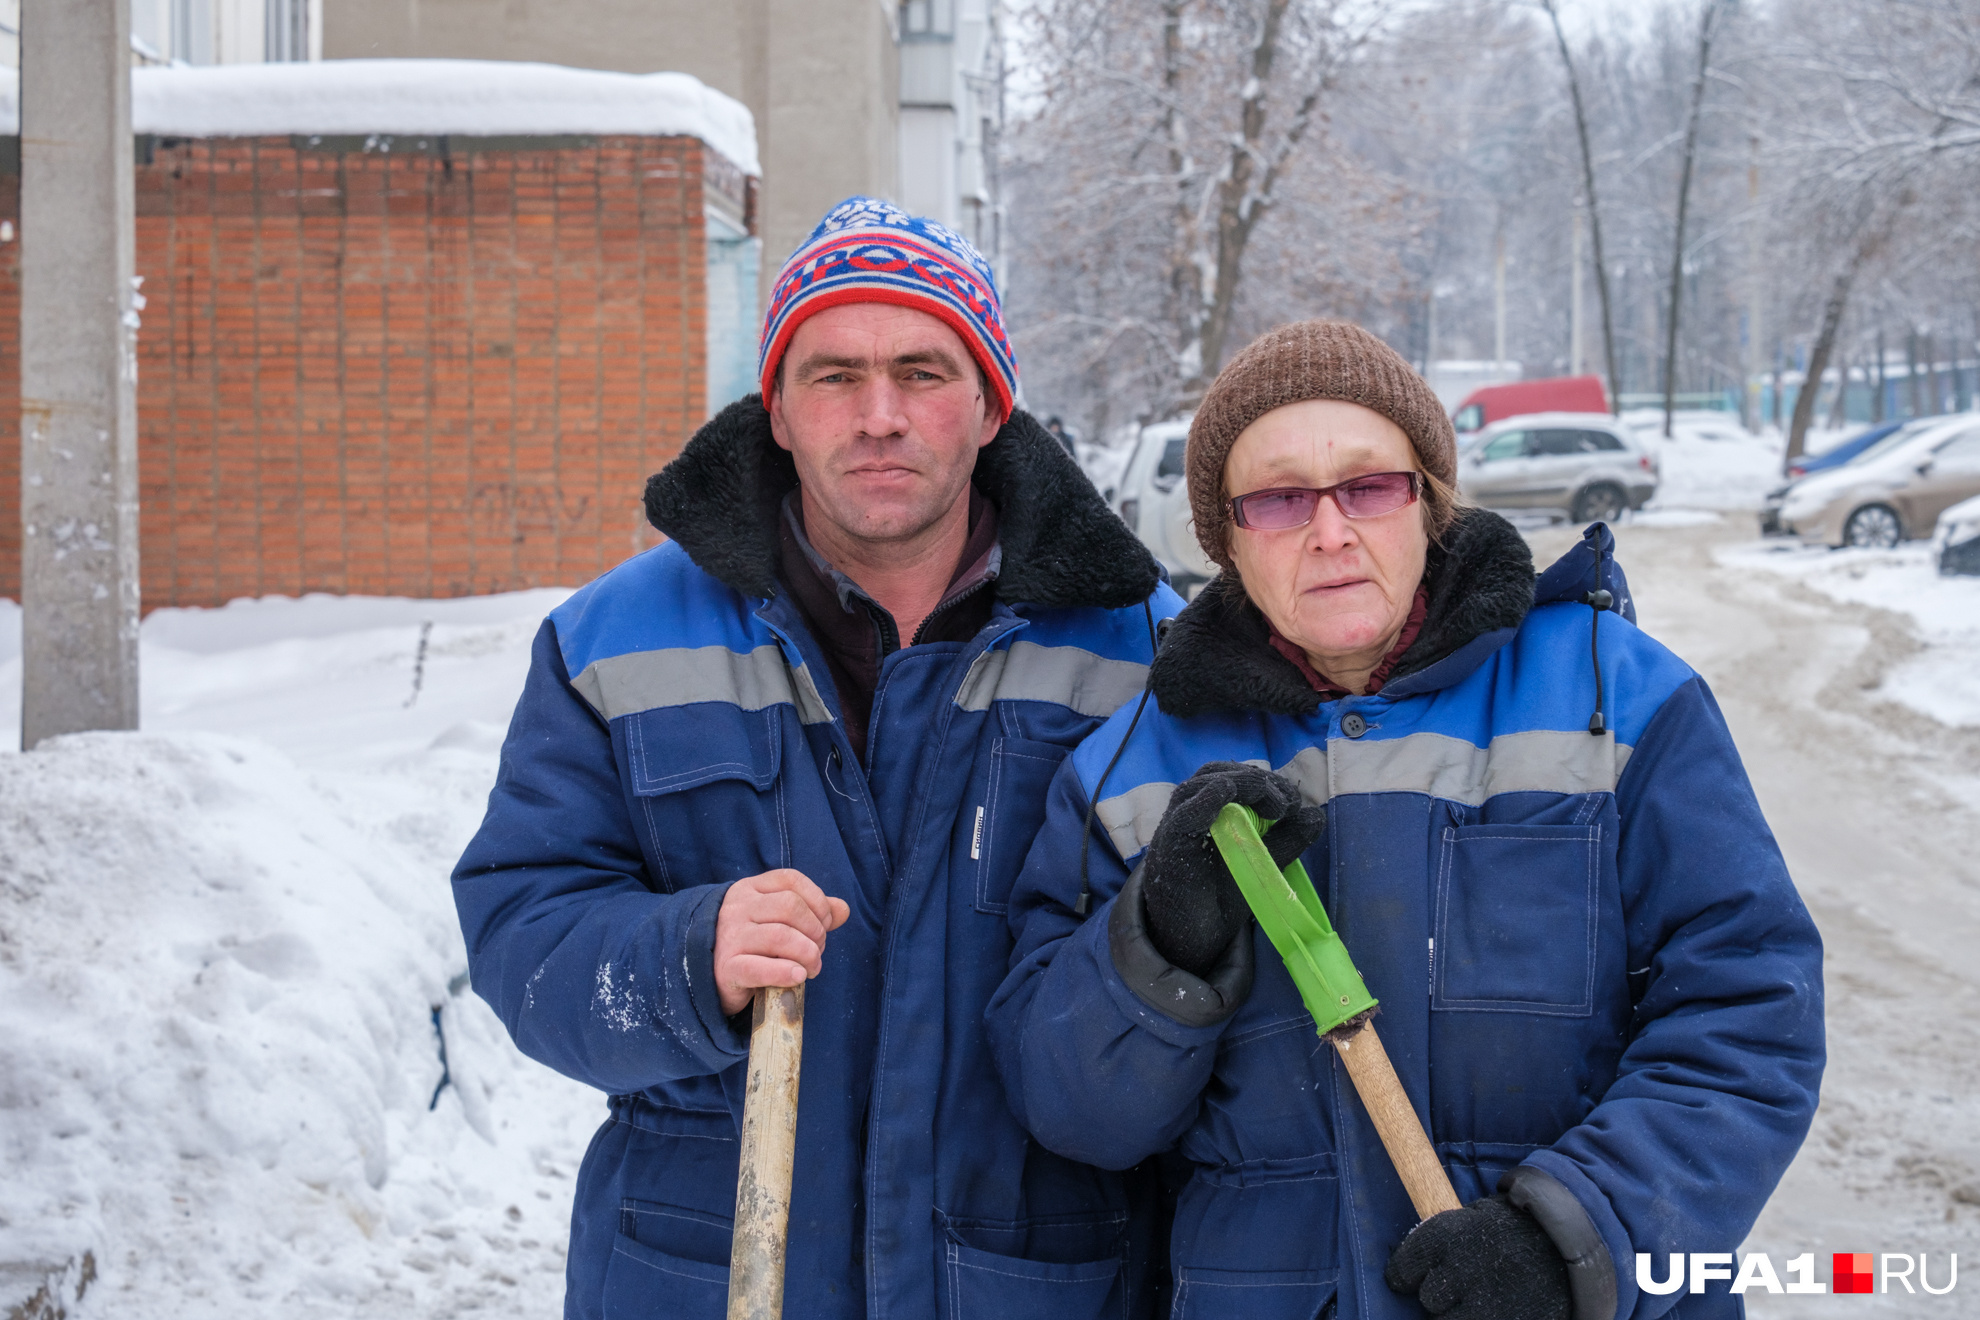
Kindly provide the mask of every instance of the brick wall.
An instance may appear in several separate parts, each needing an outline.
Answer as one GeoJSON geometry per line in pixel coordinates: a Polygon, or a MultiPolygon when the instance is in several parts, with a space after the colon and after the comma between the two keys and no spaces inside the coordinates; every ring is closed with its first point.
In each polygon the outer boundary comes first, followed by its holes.
{"type": "MultiPolygon", "coordinates": [[[[310,592],[448,596],[583,582],[656,539],[639,508],[644,478],[673,455],[704,416],[704,147],[688,138],[346,140],[277,138],[141,141],[137,183],[137,270],[144,276],[139,391],[142,586],[145,606],[221,604],[232,597],[310,592]]],[[[18,242],[0,248],[0,508],[18,508],[18,242]]],[[[0,594],[18,596],[18,520],[0,515],[0,594]]],[[[17,216],[18,176],[0,178],[0,216],[17,216]]]]}

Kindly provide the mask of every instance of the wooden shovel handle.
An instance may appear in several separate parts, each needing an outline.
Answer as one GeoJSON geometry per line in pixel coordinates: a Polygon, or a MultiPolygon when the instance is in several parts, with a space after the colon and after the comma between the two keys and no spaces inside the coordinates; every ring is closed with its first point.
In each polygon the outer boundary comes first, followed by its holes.
{"type": "Polygon", "coordinates": [[[728,1320],[780,1320],[782,1308],[790,1196],[792,1186],[803,1023],[804,987],[762,989],[755,992],[742,1129],[727,1314],[728,1320]]]}
{"type": "Polygon", "coordinates": [[[1421,1220],[1460,1207],[1459,1199],[1371,1023],[1343,1041],[1330,1037],[1421,1220]]]}

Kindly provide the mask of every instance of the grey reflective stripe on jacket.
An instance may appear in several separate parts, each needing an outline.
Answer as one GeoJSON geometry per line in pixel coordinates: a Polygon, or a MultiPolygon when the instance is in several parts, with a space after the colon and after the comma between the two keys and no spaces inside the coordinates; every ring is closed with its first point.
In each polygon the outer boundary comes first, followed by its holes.
{"type": "Polygon", "coordinates": [[[572,687],[607,721],[643,711],[707,702],[722,702],[753,712],[783,703],[794,706],[803,724],[830,723],[831,715],[805,666],[790,667],[780,647],[769,643],[741,653],[720,645],[640,651],[611,656],[593,662],[571,679],[572,687]]]}
{"type": "Polygon", "coordinates": [[[1148,667],[1140,663],[1106,658],[1079,647],[1043,645],[1019,639],[1006,648],[992,648],[976,659],[956,696],[956,705],[968,711],[987,711],[993,701],[1041,701],[1062,705],[1090,717],[1107,716],[1141,693],[1148,667]]]}
{"type": "MultiPolygon", "coordinates": [[[[1497,794],[1534,791],[1572,794],[1613,791],[1633,749],[1614,741],[1613,735],[1592,736],[1581,730],[1532,730],[1496,736],[1485,749],[1441,733],[1421,732],[1381,741],[1335,738],[1325,747],[1307,747],[1282,766],[1267,766],[1297,783],[1308,801],[1322,804],[1336,796],[1395,792],[1418,793],[1476,807],[1497,794]]],[[[1096,813],[1121,857],[1132,858],[1147,846],[1177,784],[1150,781],[1101,801],[1096,813]]]]}

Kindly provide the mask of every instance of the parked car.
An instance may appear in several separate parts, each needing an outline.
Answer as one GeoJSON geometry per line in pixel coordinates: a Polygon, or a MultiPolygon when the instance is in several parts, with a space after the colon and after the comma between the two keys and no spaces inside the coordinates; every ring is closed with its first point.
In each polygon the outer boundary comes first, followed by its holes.
{"type": "Polygon", "coordinates": [[[1482,387],[1468,394],[1452,415],[1454,427],[1463,436],[1510,417],[1549,412],[1607,413],[1610,405],[1600,376],[1584,375],[1523,381],[1482,387]]]}
{"type": "Polygon", "coordinates": [[[1898,421],[1874,426],[1819,454],[1813,455],[1804,454],[1790,462],[1786,469],[1786,476],[1793,479],[1848,463],[1880,441],[1913,423],[1898,421]]]}
{"type": "Polygon", "coordinates": [[[1830,470],[1856,461],[1870,454],[1891,437],[1908,428],[1913,432],[1938,424],[1941,419],[1932,418],[1903,422],[1896,422],[1873,427],[1818,455],[1798,458],[1786,468],[1788,480],[1766,493],[1759,516],[1760,530],[1763,536],[1787,535],[1779,519],[1780,509],[1793,485],[1810,473],[1830,470]]]}
{"type": "Polygon", "coordinates": [[[1806,477],[1788,489],[1778,516],[1783,529],[1804,540],[1832,546],[1888,547],[1929,534],[1940,514],[1956,503],[1980,493],[1980,417],[1970,414],[1937,419],[1919,428],[1905,427],[1846,465],[1806,477]]]}
{"type": "Polygon", "coordinates": [[[1216,567],[1202,552],[1195,538],[1184,472],[1184,453],[1190,422],[1186,419],[1143,427],[1115,490],[1117,512],[1167,570],[1173,586],[1184,594],[1216,574],[1216,567]]]}
{"type": "Polygon", "coordinates": [[[1758,516],[1760,534],[1764,537],[1788,535],[1786,529],[1781,525],[1780,510],[1794,483],[1790,481],[1774,488],[1765,494],[1758,516]]]}
{"type": "Polygon", "coordinates": [[[1950,507],[1940,515],[1933,539],[1934,559],[1942,575],[1980,575],[1980,497],[1975,497],[1950,507]]]}
{"type": "Polygon", "coordinates": [[[1458,467],[1459,488],[1477,504],[1499,509],[1538,509],[1556,513],[1578,523],[1614,519],[1627,509],[1640,508],[1656,491],[1659,475],[1653,452],[1607,414],[1557,412],[1523,416],[1488,427],[1462,451],[1458,467]]]}

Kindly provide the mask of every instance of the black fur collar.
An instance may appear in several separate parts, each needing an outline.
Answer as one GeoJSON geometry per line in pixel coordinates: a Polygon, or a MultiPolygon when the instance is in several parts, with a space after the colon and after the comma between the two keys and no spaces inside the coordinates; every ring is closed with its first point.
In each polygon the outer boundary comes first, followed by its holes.
{"type": "MultiPolygon", "coordinates": [[[[1218,575],[1173,622],[1151,672],[1151,687],[1165,714],[1187,717],[1219,710],[1305,715],[1317,709],[1320,699],[1295,666],[1269,646],[1269,626],[1232,572],[1218,575]]],[[[1532,605],[1535,575],[1530,547],[1509,522],[1486,510],[1466,509],[1439,544],[1431,546],[1426,567],[1427,609],[1423,629],[1392,672],[1389,683],[1423,670],[1477,638],[1498,629],[1518,627],[1532,605]]]]}
{"type": "MultiPolygon", "coordinates": [[[[1066,452],[1028,413],[1018,411],[980,452],[973,477],[974,486],[997,505],[1002,565],[995,592],[1000,600],[1056,607],[1124,608],[1144,601],[1162,578],[1155,560],[1112,511],[1066,452]]],[[[677,458],[648,480],[643,501],[650,524],[680,544],[696,565],[746,597],[774,595],[779,548],[778,516],[783,496],[798,485],[793,459],[773,440],[768,413],[758,395],[750,395],[722,410],[696,433],[677,458]]]]}

